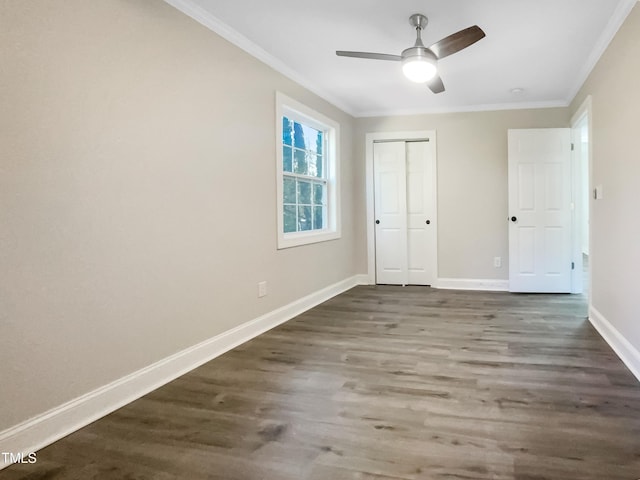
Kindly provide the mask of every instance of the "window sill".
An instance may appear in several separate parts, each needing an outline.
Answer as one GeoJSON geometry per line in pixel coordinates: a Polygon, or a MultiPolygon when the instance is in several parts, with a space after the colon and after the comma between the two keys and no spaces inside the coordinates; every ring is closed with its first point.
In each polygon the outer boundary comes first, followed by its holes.
{"type": "Polygon", "coordinates": [[[341,236],[340,232],[336,231],[322,231],[318,232],[299,232],[281,235],[278,237],[278,250],[299,246],[317,243],[339,239],[341,236]]]}

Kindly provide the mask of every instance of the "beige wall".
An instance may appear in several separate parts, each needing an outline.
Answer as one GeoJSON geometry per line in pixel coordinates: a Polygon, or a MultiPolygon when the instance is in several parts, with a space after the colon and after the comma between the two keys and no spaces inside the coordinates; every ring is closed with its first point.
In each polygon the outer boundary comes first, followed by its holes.
{"type": "Polygon", "coordinates": [[[1,1],[0,7],[0,431],[17,423],[287,303],[355,274],[353,216],[353,119],[214,34],[163,2],[58,0],[43,2],[1,1]],[[340,122],[342,137],[342,240],[276,251],[275,130],[274,93],[277,89],[340,122]],[[257,281],[268,280],[269,296],[257,299],[257,281]]]}
{"type": "MultiPolygon", "coordinates": [[[[356,120],[356,159],[363,170],[365,159],[365,133],[416,130],[436,130],[437,143],[438,193],[438,277],[443,278],[470,279],[508,279],[508,226],[507,129],[512,128],[544,128],[569,126],[569,114],[566,108],[550,109],[520,110],[407,116],[397,117],[362,118],[356,120]],[[497,256],[502,257],[502,268],[494,268],[493,259],[497,256]]],[[[361,210],[365,211],[363,178],[357,194],[361,210]]],[[[358,268],[366,272],[366,251],[362,250],[358,258],[358,268]]],[[[359,222],[359,236],[366,237],[366,224],[359,222]]]]}
{"type": "Polygon", "coordinates": [[[639,132],[640,103],[640,7],[637,3],[634,8],[572,103],[570,112],[576,112],[588,94],[592,96],[592,137],[593,185],[603,185],[604,199],[596,201],[591,200],[591,226],[592,304],[636,349],[640,351],[640,304],[637,297],[640,292],[638,276],[640,269],[640,150],[636,144],[639,132]]]}

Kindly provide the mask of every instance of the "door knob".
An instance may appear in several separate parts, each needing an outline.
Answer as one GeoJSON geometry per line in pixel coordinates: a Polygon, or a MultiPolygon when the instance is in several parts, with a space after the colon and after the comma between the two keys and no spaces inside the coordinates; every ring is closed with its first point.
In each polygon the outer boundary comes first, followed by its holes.
{"type": "Polygon", "coordinates": [[[516,222],[517,221],[517,217],[516,216],[512,216],[511,219],[512,222],[516,222]]]}
{"type": "Polygon", "coordinates": [[[426,220],[426,224],[429,225],[430,225],[431,221],[430,220],[426,220]]]}
{"type": "Polygon", "coordinates": [[[376,224],[380,224],[380,220],[376,220],[375,222],[376,224]]]}

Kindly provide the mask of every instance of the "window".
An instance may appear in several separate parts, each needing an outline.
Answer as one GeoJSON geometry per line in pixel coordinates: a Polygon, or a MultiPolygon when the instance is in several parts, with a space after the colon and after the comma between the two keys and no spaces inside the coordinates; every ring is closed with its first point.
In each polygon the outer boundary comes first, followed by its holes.
{"type": "Polygon", "coordinates": [[[339,125],[335,122],[278,92],[276,98],[277,145],[278,197],[278,249],[340,238],[338,195],[338,145],[339,125]]]}

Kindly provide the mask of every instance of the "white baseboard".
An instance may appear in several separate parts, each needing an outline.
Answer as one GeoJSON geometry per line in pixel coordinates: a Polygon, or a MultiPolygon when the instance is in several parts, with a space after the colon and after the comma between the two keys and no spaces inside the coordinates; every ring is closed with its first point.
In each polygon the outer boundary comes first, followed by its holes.
{"type": "Polygon", "coordinates": [[[611,324],[593,305],[589,305],[589,320],[594,327],[602,337],[609,345],[637,379],[640,380],[640,352],[611,324]]]}
{"type": "Polygon", "coordinates": [[[435,285],[433,287],[441,289],[471,290],[490,291],[509,291],[509,280],[483,279],[467,279],[445,278],[438,278],[435,285]]]}
{"type": "MultiPolygon", "coordinates": [[[[40,449],[114,411],[245,342],[287,321],[321,303],[360,284],[367,284],[367,275],[357,275],[322,289],[307,296],[186,349],[59,406],[33,418],[8,429],[0,432],[0,452],[20,453],[27,455],[40,449]]],[[[0,470],[12,463],[3,456],[0,460],[0,470]]]]}

